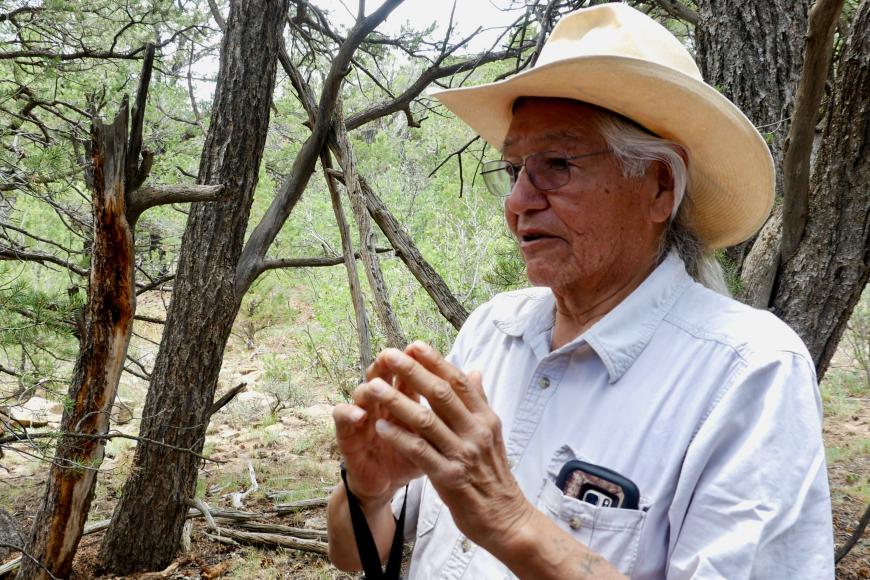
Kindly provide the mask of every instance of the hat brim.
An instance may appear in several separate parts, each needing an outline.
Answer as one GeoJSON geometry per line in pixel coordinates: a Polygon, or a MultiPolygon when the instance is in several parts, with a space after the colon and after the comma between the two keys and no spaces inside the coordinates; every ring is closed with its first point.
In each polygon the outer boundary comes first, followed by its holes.
{"type": "Polygon", "coordinates": [[[588,56],[563,60],[539,66],[502,81],[481,86],[434,91],[430,93],[494,147],[501,149],[511,122],[513,104],[518,97],[557,97],[575,99],[611,110],[635,121],[660,136],[681,144],[689,153],[690,192],[693,211],[692,226],[709,248],[721,248],[740,243],[755,234],[767,219],[774,201],[774,165],[767,144],[752,124],[738,108],[709,85],[676,70],[644,60],[615,56],[588,56]]]}

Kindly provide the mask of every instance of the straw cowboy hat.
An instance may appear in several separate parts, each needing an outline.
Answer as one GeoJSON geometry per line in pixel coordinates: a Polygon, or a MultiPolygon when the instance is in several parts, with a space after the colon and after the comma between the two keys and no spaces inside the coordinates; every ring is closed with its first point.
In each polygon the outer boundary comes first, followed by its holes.
{"type": "Polygon", "coordinates": [[[764,139],[738,108],[704,81],[692,57],[676,38],[648,16],[624,4],[610,3],[576,11],[562,18],[546,41],[535,67],[502,81],[480,86],[439,91],[431,93],[494,147],[501,149],[511,122],[513,102],[520,96],[563,97],[597,105],[630,118],[658,136],[680,143],[689,153],[689,193],[693,207],[692,226],[710,248],[730,247],[752,236],[764,223],[773,204],[775,175],[772,158],[764,139]]]}

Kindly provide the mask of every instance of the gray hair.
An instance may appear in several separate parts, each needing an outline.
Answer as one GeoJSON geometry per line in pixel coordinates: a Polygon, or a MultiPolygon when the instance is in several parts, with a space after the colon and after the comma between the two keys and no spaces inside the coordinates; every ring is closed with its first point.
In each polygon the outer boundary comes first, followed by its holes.
{"type": "Polygon", "coordinates": [[[673,180],[674,198],[674,207],[659,250],[658,261],[662,260],[672,250],[677,252],[684,262],[688,273],[697,281],[705,286],[726,296],[730,296],[723,269],[712,250],[708,248],[690,225],[692,209],[688,168],[685,159],[687,152],[682,146],[675,142],[660,138],[631,120],[599,107],[591,118],[592,123],[598,130],[610,150],[619,162],[627,179],[643,176],[652,161],[662,162],[669,170],[673,180]]]}

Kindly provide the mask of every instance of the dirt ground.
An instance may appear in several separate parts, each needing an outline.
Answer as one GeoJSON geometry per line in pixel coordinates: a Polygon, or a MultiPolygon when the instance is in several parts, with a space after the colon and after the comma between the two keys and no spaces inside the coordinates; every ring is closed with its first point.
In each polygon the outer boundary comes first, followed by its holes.
{"type": "MultiPolygon", "coordinates": [[[[339,398],[334,387],[307,368],[282,369],[272,353],[285,353],[300,348],[293,335],[275,327],[253,336],[242,327],[230,341],[221,375],[221,392],[244,381],[249,387],[212,419],[203,454],[223,463],[207,463],[201,473],[196,494],[214,508],[230,507],[230,494],[251,488],[248,465],[252,465],[260,488],[245,499],[243,510],[268,514],[274,511],[274,504],[326,496],[338,479],[338,458],[332,435],[330,408],[339,398]],[[279,393],[287,406],[273,415],[275,377],[286,383],[279,393]]],[[[847,357],[839,357],[822,385],[826,412],[825,433],[832,493],[836,544],[842,546],[857,524],[870,498],[870,387],[853,373],[847,357]]],[[[241,579],[326,579],[353,578],[334,569],[323,556],[294,550],[224,545],[207,538],[204,521],[195,519],[191,536],[191,548],[163,572],[130,576],[139,580],[236,578],[241,579]]],[[[8,452],[0,461],[6,471],[0,479],[0,506],[11,512],[27,530],[38,507],[47,471],[45,464],[32,457],[8,452]]],[[[135,442],[116,438],[107,445],[107,454],[89,521],[98,521],[109,517],[129,471],[135,442]]],[[[113,428],[136,435],[145,392],[145,382],[130,377],[122,384],[119,396],[130,410],[118,410],[113,428]]],[[[837,578],[848,580],[870,578],[870,528],[864,537],[838,565],[837,578]]],[[[73,579],[111,578],[98,574],[97,555],[103,532],[83,537],[74,565],[73,579]]],[[[266,515],[265,522],[314,529],[325,529],[324,511],[320,508],[287,515],[266,515]]],[[[158,330],[143,325],[132,349],[146,364],[155,353],[158,330]]],[[[36,397],[29,403],[31,416],[58,422],[62,409],[58,404],[36,397]]],[[[157,299],[147,297],[140,302],[140,313],[155,315],[163,306],[157,299]]],[[[297,310],[304,319],[304,305],[298,305],[297,310]]]]}

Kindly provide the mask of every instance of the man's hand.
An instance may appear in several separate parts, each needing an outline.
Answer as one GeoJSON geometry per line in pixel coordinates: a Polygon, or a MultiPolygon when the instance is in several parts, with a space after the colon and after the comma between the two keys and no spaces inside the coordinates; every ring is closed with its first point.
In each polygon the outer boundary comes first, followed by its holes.
{"type": "MultiPolygon", "coordinates": [[[[372,398],[368,386],[373,382],[391,389],[387,382],[393,382],[393,374],[377,359],[367,370],[368,382],[357,387],[353,395],[353,404],[337,404],[333,411],[337,442],[345,462],[348,484],[353,494],[359,499],[363,506],[388,502],[396,491],[413,479],[422,475],[421,470],[376,434],[375,427],[376,421],[389,418],[388,411],[376,398],[372,398]]],[[[419,396],[411,392],[407,393],[411,400],[419,401],[419,396]]],[[[396,387],[403,390],[400,379],[395,379],[396,387]]]]}
{"type": "Polygon", "coordinates": [[[374,427],[381,439],[428,476],[433,486],[449,509],[457,526],[467,537],[493,552],[499,551],[495,547],[516,534],[536,511],[523,495],[508,465],[500,421],[487,403],[482,387],[480,374],[476,372],[466,375],[447,362],[432,347],[416,341],[403,352],[390,348],[379,354],[375,364],[383,374],[396,377],[405,388],[395,389],[381,379],[375,378],[360,386],[355,395],[370,405],[376,402],[380,413],[374,427]],[[420,394],[431,404],[431,411],[418,403],[420,394]]]}

